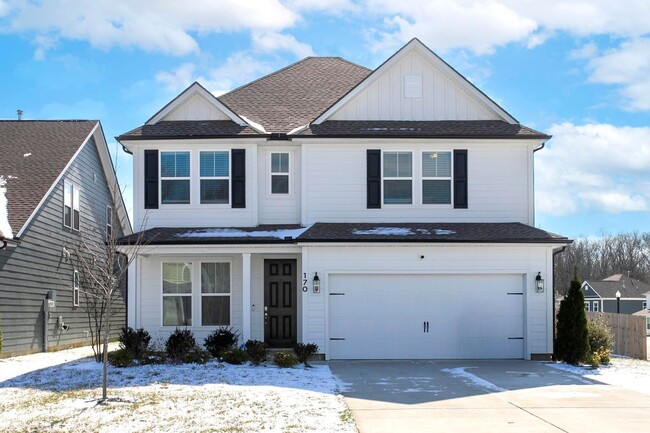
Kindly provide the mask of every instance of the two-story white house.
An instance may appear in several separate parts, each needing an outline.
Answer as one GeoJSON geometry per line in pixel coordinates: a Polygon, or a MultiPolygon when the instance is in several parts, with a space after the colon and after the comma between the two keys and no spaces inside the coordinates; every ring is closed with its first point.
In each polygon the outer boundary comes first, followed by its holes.
{"type": "Polygon", "coordinates": [[[164,339],[177,327],[189,327],[200,341],[217,327],[228,325],[238,330],[242,339],[264,340],[272,347],[290,347],[295,342],[315,342],[327,359],[548,358],[553,350],[553,258],[570,240],[534,227],[534,153],[551,137],[524,126],[415,38],[374,71],[334,57],[309,57],[216,98],[196,82],[169,103],[143,125],[118,137],[126,151],[133,154],[135,234],[121,241],[132,242],[141,231],[146,243],[129,274],[128,322],[164,339]]]}

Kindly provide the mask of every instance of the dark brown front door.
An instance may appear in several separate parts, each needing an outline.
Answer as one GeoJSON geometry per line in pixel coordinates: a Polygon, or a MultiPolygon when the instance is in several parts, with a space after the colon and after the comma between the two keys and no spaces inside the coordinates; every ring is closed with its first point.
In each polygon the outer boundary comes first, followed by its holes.
{"type": "Polygon", "coordinates": [[[296,342],[296,301],[297,297],[296,286],[296,260],[285,260],[265,260],[265,309],[264,313],[265,321],[265,342],[271,347],[289,348],[296,342]]]}

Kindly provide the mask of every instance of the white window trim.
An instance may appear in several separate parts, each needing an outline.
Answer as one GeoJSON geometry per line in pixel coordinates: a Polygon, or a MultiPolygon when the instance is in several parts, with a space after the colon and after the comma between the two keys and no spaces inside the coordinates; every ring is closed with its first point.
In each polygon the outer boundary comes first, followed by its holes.
{"type": "Polygon", "coordinates": [[[588,301],[584,301],[585,312],[586,311],[590,311],[590,302],[588,301]]]}
{"type": "Polygon", "coordinates": [[[80,304],[80,300],[79,273],[76,269],[73,272],[73,306],[77,308],[80,304]]]}
{"type": "Polygon", "coordinates": [[[268,152],[268,163],[267,196],[274,198],[288,198],[293,197],[293,177],[292,173],[293,167],[293,152],[288,150],[275,150],[268,152]],[[286,173],[282,172],[274,173],[272,170],[272,162],[273,154],[288,154],[288,170],[286,173]],[[288,193],[272,193],[272,177],[275,175],[286,175],[288,178],[288,193]]]}
{"type": "Polygon", "coordinates": [[[72,228],[73,214],[72,204],[73,198],[74,185],[68,181],[64,181],[63,196],[63,204],[62,219],[64,227],[72,228]],[[66,208],[70,208],[70,225],[66,224],[65,214],[66,212],[66,208]],[[71,190],[70,197],[70,205],[68,205],[66,198],[66,191],[69,184],[71,190]]]}
{"type": "Polygon", "coordinates": [[[81,220],[80,205],[80,190],[74,183],[64,179],[63,198],[63,211],[62,216],[63,226],[68,228],[74,231],[80,231],[81,220]],[[65,208],[70,207],[70,225],[67,225],[65,221],[65,208]],[[66,202],[66,193],[65,193],[67,185],[69,185],[71,189],[70,202],[70,206],[66,202]],[[75,210],[79,215],[79,226],[75,226],[75,210]]]}
{"type": "Polygon", "coordinates": [[[160,301],[160,325],[165,329],[174,329],[180,327],[185,327],[185,325],[164,325],[164,298],[167,297],[179,296],[186,297],[190,296],[190,303],[191,325],[187,326],[188,328],[195,327],[195,304],[194,299],[195,283],[195,279],[194,275],[195,271],[195,261],[185,261],[178,259],[180,260],[167,260],[161,262],[160,271],[160,292],[161,296],[160,301]],[[177,264],[179,263],[190,263],[191,289],[190,293],[183,293],[165,294],[163,289],[164,279],[164,264],[177,264]]]}
{"type": "Polygon", "coordinates": [[[599,302],[597,301],[592,301],[592,311],[597,312],[600,310],[599,307],[599,302]]]}
{"type": "Polygon", "coordinates": [[[225,326],[232,326],[233,318],[233,269],[232,262],[228,260],[206,260],[204,261],[200,261],[198,265],[198,302],[199,306],[198,309],[200,316],[201,316],[197,326],[206,329],[216,329],[225,326]],[[201,286],[202,279],[201,270],[201,265],[204,263],[228,263],[230,275],[229,282],[229,293],[203,293],[201,286]],[[204,296],[229,296],[229,324],[225,325],[203,325],[202,310],[202,301],[204,296]]]}
{"type": "Polygon", "coordinates": [[[192,165],[193,151],[186,149],[162,149],[158,151],[159,175],[158,181],[159,199],[159,206],[167,208],[178,208],[185,209],[193,204],[193,197],[192,190],[193,192],[192,171],[192,165]],[[189,177],[162,177],[162,157],[163,153],[176,153],[178,152],[189,153],[189,177]],[[189,203],[163,203],[162,190],[162,180],[188,180],[190,184],[189,187],[189,203]]]}
{"type": "Polygon", "coordinates": [[[453,178],[454,174],[454,154],[453,150],[447,149],[439,149],[435,150],[429,149],[422,149],[420,153],[419,167],[420,197],[419,203],[423,206],[430,207],[449,208],[453,208],[454,192],[453,178]],[[450,153],[451,159],[450,177],[425,177],[423,170],[424,153],[428,152],[433,153],[450,153]],[[424,189],[423,185],[425,180],[450,180],[450,203],[446,204],[424,204],[424,189]]]}
{"type": "Polygon", "coordinates": [[[418,180],[414,174],[415,170],[414,168],[416,163],[415,158],[416,153],[411,149],[387,149],[385,150],[381,149],[381,164],[380,168],[381,172],[381,197],[382,201],[381,203],[382,207],[390,207],[403,208],[407,206],[414,206],[416,202],[415,185],[418,180]],[[384,159],[385,153],[411,153],[411,177],[384,177],[384,159]],[[387,204],[385,201],[385,194],[384,181],[387,180],[411,180],[411,203],[406,203],[402,204],[394,203],[387,204]]]}
{"type": "MultiPolygon", "coordinates": [[[[196,153],[197,162],[196,163],[196,175],[198,180],[197,183],[198,187],[196,189],[195,203],[202,207],[219,208],[230,208],[232,201],[232,161],[231,163],[232,153],[230,148],[218,149],[207,149],[199,149],[196,153]],[[201,177],[201,160],[200,156],[202,152],[227,152],[228,156],[228,171],[229,175],[225,177],[221,176],[217,177],[201,177]],[[201,180],[224,180],[222,179],[228,180],[228,203],[201,203],[201,180]]],[[[192,181],[190,187],[191,192],[190,193],[192,196],[192,181]]]]}
{"type": "Polygon", "coordinates": [[[106,205],[106,233],[107,239],[110,239],[113,235],[113,220],[112,222],[113,216],[113,209],[110,205],[106,205]],[[109,227],[110,229],[110,236],[109,233],[109,227]]]}

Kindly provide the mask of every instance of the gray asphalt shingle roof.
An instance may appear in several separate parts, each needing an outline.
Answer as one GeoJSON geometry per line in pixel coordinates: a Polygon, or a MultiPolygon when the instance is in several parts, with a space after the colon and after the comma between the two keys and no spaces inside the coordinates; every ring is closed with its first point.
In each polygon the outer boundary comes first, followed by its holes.
{"type": "Polygon", "coordinates": [[[621,292],[621,298],[643,298],[650,289],[650,285],[641,281],[622,274],[615,274],[602,280],[594,281],[589,280],[585,282],[595,290],[599,294],[601,298],[614,298],[617,291],[621,292]]]}
{"type": "Polygon", "coordinates": [[[15,236],[17,234],[61,172],[97,124],[97,120],[30,121],[26,120],[6,121],[0,121],[0,173],[6,180],[9,223],[15,236]]]}

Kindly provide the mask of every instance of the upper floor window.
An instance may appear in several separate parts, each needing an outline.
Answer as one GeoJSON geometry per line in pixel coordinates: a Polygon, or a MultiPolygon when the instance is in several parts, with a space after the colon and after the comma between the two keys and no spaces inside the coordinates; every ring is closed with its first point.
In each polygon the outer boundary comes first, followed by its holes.
{"type": "Polygon", "coordinates": [[[228,204],[230,191],[229,155],[229,151],[200,151],[200,204],[228,204]]]}
{"type": "Polygon", "coordinates": [[[190,151],[175,151],[173,152],[161,152],[161,204],[190,204],[190,151]]]}
{"type": "Polygon", "coordinates": [[[426,151],[422,153],[422,204],[451,204],[452,160],[451,152],[444,152],[426,151]]]}
{"type": "Polygon", "coordinates": [[[412,204],[412,199],[413,191],[412,184],[413,180],[412,159],[412,152],[406,152],[388,151],[383,153],[383,198],[384,204],[412,204]]]}
{"type": "Polygon", "coordinates": [[[107,206],[106,209],[106,236],[109,241],[112,237],[113,231],[113,210],[111,206],[107,206]]]}
{"type": "Polygon", "coordinates": [[[64,227],[69,227],[75,230],[79,230],[80,226],[80,211],[79,198],[80,200],[79,190],[71,183],[64,181],[64,198],[63,221],[64,227]]]}
{"type": "Polygon", "coordinates": [[[192,263],[163,263],[162,268],[162,286],[163,308],[163,326],[192,326],[192,263]]]}
{"type": "Polygon", "coordinates": [[[271,194],[289,194],[289,164],[290,162],[289,153],[285,152],[280,153],[273,152],[275,153],[271,153],[271,194]]]}

